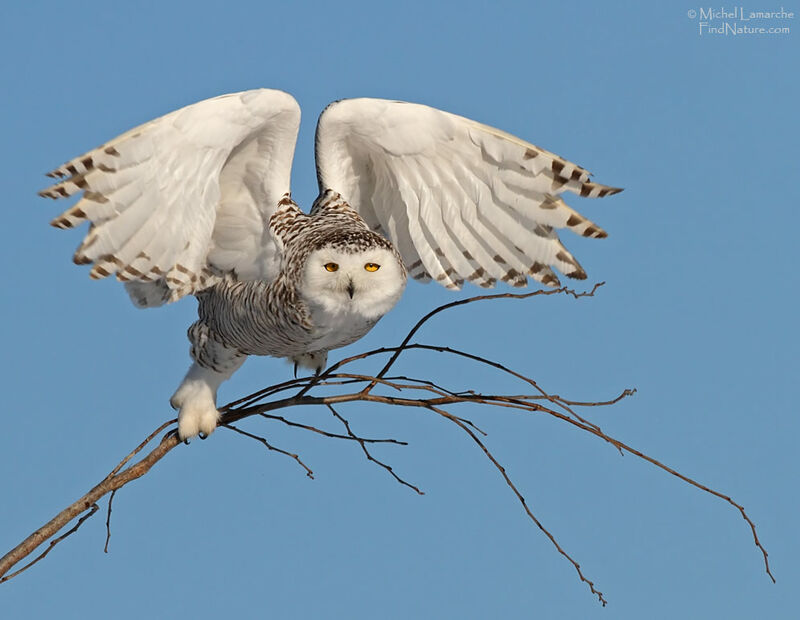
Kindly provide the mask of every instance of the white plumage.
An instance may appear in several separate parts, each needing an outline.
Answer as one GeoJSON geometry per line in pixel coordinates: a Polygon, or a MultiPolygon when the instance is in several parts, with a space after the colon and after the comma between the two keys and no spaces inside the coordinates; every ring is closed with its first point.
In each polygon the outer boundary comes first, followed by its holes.
{"type": "Polygon", "coordinates": [[[585,271],[560,241],[555,229],[568,228],[586,237],[606,237],[602,229],[567,206],[559,196],[565,190],[586,197],[602,197],[622,190],[590,182],[588,172],[556,155],[496,129],[424,105],[374,99],[343,100],[329,105],[319,119],[316,140],[317,175],[321,192],[308,216],[290,198],[290,172],[300,118],[298,103],[285,92],[263,89],[220,96],[182,108],[130,131],[49,173],[61,180],[39,194],[56,199],[83,192],[82,199],[51,223],[68,229],[88,220],[92,226],[73,259],[80,264],[93,264],[90,276],[98,279],[113,274],[124,283],[135,305],[149,308],[192,294],[199,296],[199,319],[189,331],[194,363],[171,401],[179,411],[179,433],[182,438],[211,433],[217,424],[216,390],[250,354],[281,356],[318,371],[325,366],[327,351],[350,343],[363,336],[395,303],[403,292],[407,275],[458,290],[465,280],[486,288],[500,281],[523,287],[529,276],[551,287],[560,284],[551,266],[570,277],[585,279],[585,271]]]}

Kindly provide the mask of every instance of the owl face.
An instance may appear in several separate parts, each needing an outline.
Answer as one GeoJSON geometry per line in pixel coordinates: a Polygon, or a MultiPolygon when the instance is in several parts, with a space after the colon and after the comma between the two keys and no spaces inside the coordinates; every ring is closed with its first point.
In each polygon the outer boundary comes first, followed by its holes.
{"type": "Polygon", "coordinates": [[[367,319],[378,319],[391,309],[399,299],[406,285],[405,270],[393,252],[381,246],[358,251],[345,250],[335,246],[328,246],[314,251],[309,255],[304,270],[304,278],[301,294],[309,304],[320,306],[328,313],[356,313],[367,319]]]}

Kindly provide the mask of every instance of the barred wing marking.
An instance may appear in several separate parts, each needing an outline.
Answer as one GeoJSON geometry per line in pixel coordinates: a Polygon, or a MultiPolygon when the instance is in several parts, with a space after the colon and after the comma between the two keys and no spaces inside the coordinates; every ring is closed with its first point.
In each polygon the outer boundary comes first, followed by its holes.
{"type": "Polygon", "coordinates": [[[280,91],[263,89],[225,95],[187,106],[138,127],[52,171],[48,176],[62,179],[39,194],[56,199],[84,192],[81,200],[51,222],[56,227],[71,228],[88,220],[92,226],[73,259],[78,264],[94,263],[89,276],[98,279],[113,274],[126,283],[136,305],[147,306],[172,301],[210,285],[218,272],[233,271],[242,279],[271,278],[278,270],[279,252],[265,225],[283,195],[290,190],[290,172],[301,112],[294,98],[280,91]]]}
{"type": "Polygon", "coordinates": [[[375,99],[352,99],[332,103],[319,118],[316,141],[317,173],[321,192],[329,188],[341,193],[373,229],[389,237],[395,243],[413,277],[425,281],[433,279],[449,288],[460,288],[465,279],[485,288],[501,280],[515,286],[526,286],[528,275],[550,287],[560,285],[551,265],[570,277],[582,279],[587,275],[578,262],[562,244],[555,229],[565,227],[584,237],[605,238],[604,230],[568,206],[559,195],[565,191],[592,198],[618,193],[621,189],[590,182],[588,171],[554,154],[497,129],[423,105],[375,99]]]}

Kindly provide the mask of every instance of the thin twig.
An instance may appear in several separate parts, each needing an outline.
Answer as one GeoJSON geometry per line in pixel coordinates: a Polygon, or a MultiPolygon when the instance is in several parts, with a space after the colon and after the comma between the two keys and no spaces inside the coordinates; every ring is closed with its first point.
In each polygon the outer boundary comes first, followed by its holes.
{"type": "Polygon", "coordinates": [[[229,423],[223,424],[223,426],[232,430],[237,433],[255,440],[261,443],[271,451],[274,451],[288,456],[297,462],[306,472],[307,477],[314,479],[313,471],[301,460],[298,454],[289,452],[270,444],[265,438],[245,431],[229,423]]]}
{"type": "Polygon", "coordinates": [[[338,420],[340,420],[345,427],[349,436],[359,443],[368,460],[380,466],[390,473],[394,478],[399,483],[410,488],[420,495],[425,495],[418,487],[404,480],[395,472],[391,466],[373,457],[366,447],[365,442],[353,433],[348,421],[336,411],[336,410],[331,404],[327,404],[327,407],[338,420]]]}
{"type": "Polygon", "coordinates": [[[602,606],[606,606],[607,602],[602,592],[596,589],[593,581],[589,580],[583,573],[580,566],[560,545],[552,534],[539,520],[533,513],[523,496],[509,477],[507,471],[497,460],[486,446],[468,427],[464,425],[456,418],[440,408],[430,407],[430,409],[454,423],[467,433],[470,437],[481,449],[485,455],[492,463],[496,469],[500,472],[506,483],[511,489],[522,505],[526,513],[534,523],[548,538],[560,554],[566,558],[575,568],[581,581],[585,582],[593,593],[597,596],[602,606]]]}
{"type": "Polygon", "coordinates": [[[109,479],[118,473],[122,468],[125,465],[162,431],[171,425],[177,423],[177,419],[171,419],[162,424],[152,432],[132,451],[108,474],[106,478],[109,479]]]}
{"type": "Polygon", "coordinates": [[[365,443],[389,443],[398,445],[407,446],[407,442],[390,438],[370,438],[358,437],[350,435],[344,435],[330,432],[313,426],[292,421],[284,417],[272,414],[262,413],[259,415],[266,419],[279,421],[286,425],[310,431],[327,437],[352,441],[362,441],[365,443]]]}
{"type": "Polygon", "coordinates": [[[628,397],[632,396],[637,393],[637,389],[633,388],[634,389],[624,389],[618,396],[611,400],[590,402],[569,400],[557,395],[553,395],[553,398],[557,399],[559,402],[567,404],[571,406],[592,407],[603,407],[613,405],[628,397]]]}
{"type": "Polygon", "coordinates": [[[117,490],[118,489],[114,489],[111,493],[109,497],[107,508],[107,513],[106,526],[107,534],[104,547],[104,553],[108,553],[108,546],[110,541],[111,533],[110,524],[112,509],[112,503],[117,490]]]}
{"type": "MultiPolygon", "coordinates": [[[[391,358],[377,375],[376,379],[382,378],[392,366],[416,332],[431,318],[441,312],[460,306],[480,301],[503,299],[525,299],[538,296],[548,296],[560,294],[567,294],[577,298],[594,296],[597,289],[606,283],[600,282],[595,284],[590,291],[577,293],[573,290],[566,287],[546,290],[537,290],[522,294],[508,293],[475,296],[444,304],[436,308],[421,318],[411,329],[398,347],[386,348],[377,351],[395,351],[391,358]]],[[[297,396],[303,396],[321,381],[325,379],[343,365],[373,354],[373,351],[363,355],[357,355],[340,361],[327,368],[324,372],[314,378],[299,392],[297,396]]],[[[363,389],[368,392],[378,383],[376,382],[363,389]]]]}
{"type": "MultiPolygon", "coordinates": [[[[416,332],[430,319],[434,316],[449,309],[476,302],[500,299],[525,299],[537,296],[546,296],[560,294],[571,294],[575,299],[594,296],[597,289],[606,283],[600,282],[594,285],[591,291],[578,293],[566,287],[546,290],[537,290],[522,294],[512,293],[504,293],[475,296],[441,305],[422,317],[408,333],[400,345],[401,349],[407,345],[416,332]]],[[[376,376],[380,378],[384,376],[392,366],[400,355],[400,351],[397,351],[376,376]]]]}
{"type": "Polygon", "coordinates": [[[253,402],[286,390],[303,385],[311,381],[313,377],[309,376],[296,378],[264,388],[246,396],[231,402],[219,408],[220,413],[224,413],[230,409],[237,408],[243,408],[248,406],[253,402]]]}
{"type": "Polygon", "coordinates": [[[559,406],[583,423],[591,426],[602,433],[601,427],[585,419],[579,415],[568,406],[565,401],[551,395],[541,388],[536,381],[499,363],[480,356],[446,346],[441,346],[429,345],[418,343],[404,345],[406,350],[414,349],[435,351],[448,353],[469,359],[491,367],[510,375],[527,383],[536,389],[546,399],[559,406]]]}
{"type": "MultiPolygon", "coordinates": [[[[340,377],[357,380],[361,382],[385,385],[393,388],[400,392],[411,389],[428,391],[442,397],[454,396],[454,393],[443,389],[439,389],[432,383],[428,384],[422,383],[419,385],[405,385],[393,382],[383,378],[361,375],[342,373],[337,373],[334,377],[340,377]]],[[[482,435],[487,436],[487,433],[480,428],[473,422],[465,418],[458,418],[464,423],[470,426],[482,435]]]]}

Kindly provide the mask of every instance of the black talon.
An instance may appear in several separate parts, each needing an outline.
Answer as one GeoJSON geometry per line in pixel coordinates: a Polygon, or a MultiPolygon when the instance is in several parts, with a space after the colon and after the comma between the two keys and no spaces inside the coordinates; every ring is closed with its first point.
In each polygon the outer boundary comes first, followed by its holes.
{"type": "Polygon", "coordinates": [[[203,432],[199,432],[198,435],[201,440],[205,440],[208,438],[208,434],[207,434],[203,432]]]}

